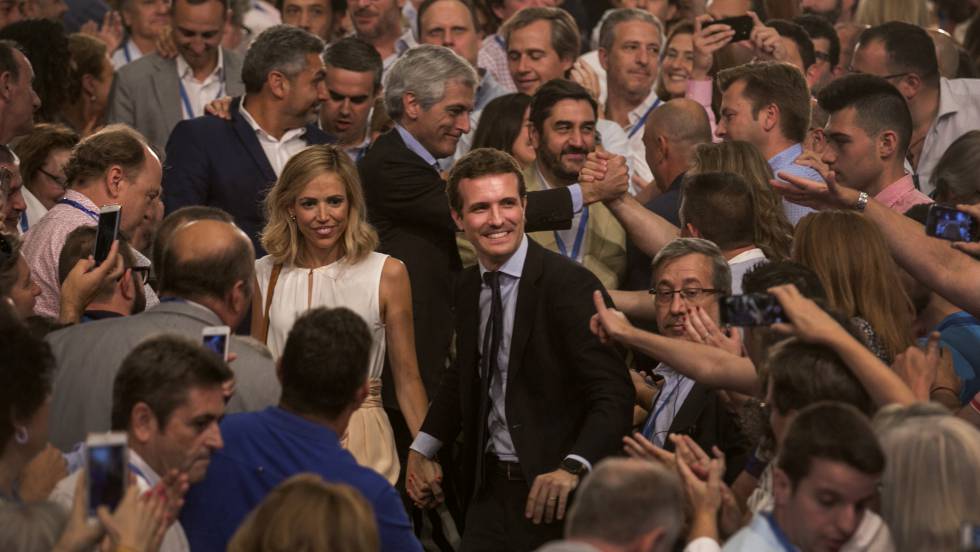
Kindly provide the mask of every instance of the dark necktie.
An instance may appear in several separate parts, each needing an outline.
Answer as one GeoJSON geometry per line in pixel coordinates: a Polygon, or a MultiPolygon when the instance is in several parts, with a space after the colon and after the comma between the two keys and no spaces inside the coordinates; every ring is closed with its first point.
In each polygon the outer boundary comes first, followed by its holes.
{"type": "Polygon", "coordinates": [[[483,343],[480,367],[480,400],[478,416],[477,441],[477,481],[474,487],[474,494],[479,490],[485,480],[485,452],[488,435],[488,419],[491,402],[490,396],[491,380],[498,373],[497,353],[499,349],[503,328],[503,311],[500,286],[500,272],[484,272],[484,280],[491,291],[490,314],[483,337],[483,343]]]}

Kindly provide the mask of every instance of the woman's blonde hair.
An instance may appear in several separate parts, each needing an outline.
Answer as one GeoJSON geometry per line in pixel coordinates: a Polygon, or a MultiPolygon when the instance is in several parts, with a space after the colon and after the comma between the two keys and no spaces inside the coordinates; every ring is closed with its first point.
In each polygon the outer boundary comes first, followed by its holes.
{"type": "Polygon", "coordinates": [[[916,552],[928,550],[959,550],[961,525],[965,523],[980,524],[980,443],[980,432],[967,422],[947,414],[943,416],[930,415],[910,418],[883,431],[879,436],[887,461],[882,480],[881,515],[891,532],[897,552],[916,552]]]}
{"type": "Polygon", "coordinates": [[[912,304],[903,287],[898,266],[889,254],[883,236],[876,226],[857,213],[849,211],[824,211],[806,215],[796,226],[793,247],[793,259],[814,271],[825,289],[830,306],[849,318],[860,317],[867,321],[881,340],[890,359],[911,345],[912,304]]]}
{"type": "Polygon", "coordinates": [[[301,474],[290,478],[272,490],[248,516],[229,542],[227,552],[377,552],[380,548],[380,539],[372,508],[360,492],[347,484],[327,483],[316,474],[301,474]]]}
{"type": "Polygon", "coordinates": [[[915,25],[927,29],[935,25],[934,19],[925,0],[861,0],[855,13],[854,22],[860,25],[875,26],[891,21],[898,21],[915,25]]]}
{"type": "Polygon", "coordinates": [[[692,174],[711,172],[729,172],[742,176],[750,186],[756,219],[753,243],[762,250],[770,261],[785,260],[790,256],[793,228],[786,216],[781,199],[769,183],[773,176],[772,170],[758,149],[747,142],[733,141],[714,144],[702,144],[696,147],[692,174]]]}
{"type": "Polygon", "coordinates": [[[262,245],[277,264],[295,264],[301,250],[302,236],[289,215],[289,208],[293,206],[304,187],[315,178],[325,173],[334,173],[344,185],[349,209],[346,228],[342,240],[347,261],[353,263],[359,261],[378,246],[378,236],[373,227],[368,223],[364,195],[357,170],[347,154],[340,148],[330,145],[318,145],[306,148],[292,157],[286,164],[278,181],[264,200],[267,223],[261,234],[262,245]]]}

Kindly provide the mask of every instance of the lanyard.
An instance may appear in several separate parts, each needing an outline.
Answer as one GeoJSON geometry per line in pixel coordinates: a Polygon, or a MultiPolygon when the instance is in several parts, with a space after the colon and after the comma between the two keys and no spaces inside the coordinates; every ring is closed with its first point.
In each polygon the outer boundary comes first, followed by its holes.
{"type": "Polygon", "coordinates": [[[786,552],[797,552],[797,548],[791,543],[785,534],[775,521],[772,513],[762,513],[763,517],[765,518],[769,525],[774,537],[776,538],[782,549],[786,552]]]}
{"type": "MultiPolygon", "coordinates": [[[[182,79],[179,79],[179,91],[186,115],[185,119],[192,119],[196,117],[194,110],[190,102],[189,96],[184,86],[182,79]]],[[[220,82],[220,85],[218,93],[214,99],[222,98],[224,91],[224,79],[222,78],[220,82]]]]}
{"type": "Polygon", "coordinates": [[[131,62],[132,60],[130,52],[128,46],[128,40],[123,46],[123,51],[127,64],[131,62]]]}
{"type": "Polygon", "coordinates": [[[495,34],[497,35],[494,35],[494,39],[501,48],[502,49],[506,52],[506,44],[503,38],[499,34],[495,34]]]}
{"type": "Polygon", "coordinates": [[[645,125],[645,122],[653,110],[657,108],[662,102],[658,97],[657,99],[647,110],[634,125],[628,134],[628,138],[632,138],[637,132],[641,128],[645,125]]]}
{"type": "Polygon", "coordinates": [[[555,237],[557,245],[561,254],[566,257],[574,260],[578,259],[584,238],[589,216],[589,211],[587,207],[583,209],[572,248],[571,255],[569,255],[565,244],[558,231],[555,231],[555,237]]]}
{"type": "Polygon", "coordinates": [[[91,210],[87,208],[83,205],[73,200],[65,198],[63,198],[57,203],[68,205],[72,207],[81,211],[97,221],[99,218],[99,213],[91,210]]]}
{"type": "Polygon", "coordinates": [[[678,378],[676,383],[672,388],[669,394],[665,398],[660,407],[655,409],[653,414],[644,426],[642,434],[652,442],[654,438],[653,432],[655,428],[655,423],[661,413],[671,401],[678,390],[682,382],[682,378],[678,378]]]}
{"type": "Polygon", "coordinates": [[[22,234],[26,233],[29,229],[29,223],[28,216],[25,210],[21,215],[20,223],[19,224],[22,234]]]}

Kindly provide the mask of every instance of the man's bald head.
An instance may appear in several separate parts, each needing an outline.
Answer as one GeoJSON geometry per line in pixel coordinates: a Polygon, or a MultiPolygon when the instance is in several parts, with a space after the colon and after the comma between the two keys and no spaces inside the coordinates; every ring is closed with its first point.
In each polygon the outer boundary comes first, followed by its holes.
{"type": "Polygon", "coordinates": [[[215,220],[196,220],[178,227],[165,243],[159,277],[161,293],[191,299],[204,297],[222,300],[240,282],[244,282],[249,290],[254,274],[255,255],[250,241],[246,235],[232,223],[215,220]]]}
{"type": "Polygon", "coordinates": [[[703,106],[692,100],[684,98],[678,98],[669,101],[651,113],[647,120],[644,132],[650,134],[653,139],[659,136],[664,136],[673,142],[682,143],[694,146],[698,144],[711,142],[711,129],[709,121],[703,106]]]}

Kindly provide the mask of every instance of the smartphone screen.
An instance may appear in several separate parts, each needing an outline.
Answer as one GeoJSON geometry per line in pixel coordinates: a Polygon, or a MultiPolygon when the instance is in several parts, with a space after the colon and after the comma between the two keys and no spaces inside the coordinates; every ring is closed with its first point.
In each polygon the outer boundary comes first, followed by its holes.
{"type": "Polygon", "coordinates": [[[223,360],[227,361],[228,343],[230,328],[227,326],[214,326],[212,327],[207,327],[202,330],[202,342],[205,347],[219,355],[223,360]]]}
{"type": "Polygon", "coordinates": [[[730,42],[738,42],[750,39],[752,30],[754,26],[754,22],[750,16],[746,15],[719,19],[706,23],[705,26],[709,26],[713,25],[722,24],[728,25],[735,33],[730,42]]]}
{"type": "Polygon", "coordinates": [[[126,446],[124,442],[111,444],[87,444],[87,470],[89,493],[89,515],[94,516],[98,507],[107,506],[112,512],[122,499],[126,488],[127,469],[126,446]]]}
{"type": "Polygon", "coordinates": [[[932,204],[929,209],[926,222],[926,234],[941,239],[952,241],[976,242],[978,234],[976,220],[968,214],[952,207],[936,204],[932,204]]]}
{"type": "Polygon", "coordinates": [[[788,321],[779,302],[774,296],[764,293],[756,293],[726,297],[721,300],[721,311],[723,323],[733,326],[745,327],[754,326],[765,326],[788,321]]]}
{"type": "Polygon", "coordinates": [[[117,239],[119,226],[121,209],[119,205],[105,206],[100,211],[93,255],[96,265],[100,265],[108,256],[112,243],[117,239]]]}

